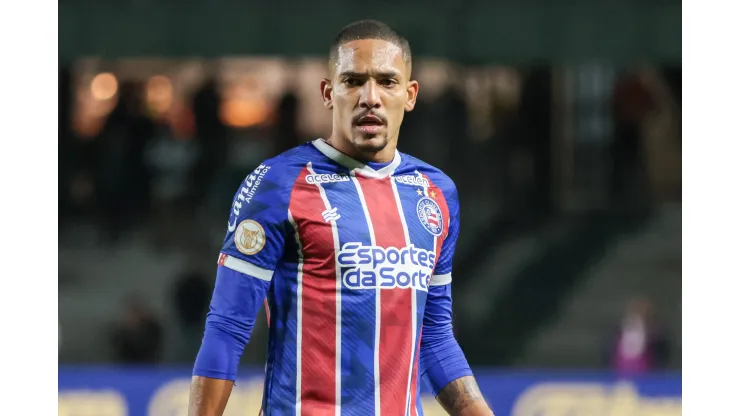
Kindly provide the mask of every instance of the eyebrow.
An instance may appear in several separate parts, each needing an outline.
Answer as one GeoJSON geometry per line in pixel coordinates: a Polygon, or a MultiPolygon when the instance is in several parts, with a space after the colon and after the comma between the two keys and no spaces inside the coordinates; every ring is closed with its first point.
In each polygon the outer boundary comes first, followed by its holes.
{"type": "MultiPolygon", "coordinates": [[[[340,73],[340,77],[366,78],[370,76],[367,72],[345,71],[340,73]]],[[[374,76],[380,78],[391,78],[398,77],[399,73],[395,71],[383,71],[379,72],[375,72],[374,76]]]]}

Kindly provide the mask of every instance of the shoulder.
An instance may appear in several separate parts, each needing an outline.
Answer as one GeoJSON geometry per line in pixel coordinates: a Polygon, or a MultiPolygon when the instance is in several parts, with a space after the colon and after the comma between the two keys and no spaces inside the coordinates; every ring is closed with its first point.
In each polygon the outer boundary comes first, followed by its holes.
{"type": "Polygon", "coordinates": [[[291,186],[302,170],[312,159],[315,148],[308,143],[305,143],[282,153],[261,163],[254,172],[247,175],[245,181],[256,175],[260,175],[272,181],[278,182],[285,186],[291,186]]]}
{"type": "Polygon", "coordinates": [[[301,172],[314,157],[315,148],[308,143],[298,146],[264,161],[252,171],[246,174],[240,186],[240,192],[249,195],[257,195],[269,193],[274,197],[278,194],[285,196],[292,188],[301,172]]]}
{"type": "Polygon", "coordinates": [[[408,154],[401,153],[402,163],[400,167],[405,172],[417,172],[430,180],[430,186],[435,187],[442,191],[448,201],[457,201],[457,189],[454,180],[440,169],[430,164],[408,154]]]}
{"type": "Polygon", "coordinates": [[[234,222],[239,218],[247,216],[264,215],[277,212],[288,212],[285,208],[296,180],[311,158],[311,150],[305,145],[301,145],[264,161],[252,171],[247,174],[239,185],[234,196],[229,223],[233,226],[234,222]]]}

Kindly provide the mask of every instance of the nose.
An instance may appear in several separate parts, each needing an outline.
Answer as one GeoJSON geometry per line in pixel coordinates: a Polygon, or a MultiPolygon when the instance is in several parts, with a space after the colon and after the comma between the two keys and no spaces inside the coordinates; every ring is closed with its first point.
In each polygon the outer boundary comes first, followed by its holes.
{"type": "Polygon", "coordinates": [[[371,109],[380,107],[381,103],[378,86],[374,79],[370,79],[362,86],[359,103],[362,108],[371,109]]]}

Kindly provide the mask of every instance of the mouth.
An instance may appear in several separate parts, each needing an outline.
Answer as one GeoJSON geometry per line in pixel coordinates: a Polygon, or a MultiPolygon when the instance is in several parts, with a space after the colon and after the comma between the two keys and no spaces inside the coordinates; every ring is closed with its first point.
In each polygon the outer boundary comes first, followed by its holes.
{"type": "Polygon", "coordinates": [[[369,134],[376,134],[380,132],[385,125],[382,119],[374,115],[368,115],[362,117],[355,122],[356,127],[364,133],[369,134]]]}
{"type": "Polygon", "coordinates": [[[366,115],[368,116],[364,116],[357,120],[356,125],[361,126],[382,126],[385,124],[382,119],[377,116],[373,115],[366,115]]]}

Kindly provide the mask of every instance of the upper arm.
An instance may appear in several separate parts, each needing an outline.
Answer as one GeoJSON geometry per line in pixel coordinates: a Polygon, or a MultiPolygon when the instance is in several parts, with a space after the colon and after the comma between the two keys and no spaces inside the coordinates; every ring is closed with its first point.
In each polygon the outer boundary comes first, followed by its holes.
{"type": "Polygon", "coordinates": [[[451,326],[452,318],[452,301],[451,292],[453,259],[459,232],[460,221],[458,195],[453,184],[450,190],[444,193],[448,209],[448,230],[442,245],[440,254],[432,277],[430,281],[424,320],[424,326],[451,326]]]}
{"type": "Polygon", "coordinates": [[[435,326],[450,326],[451,331],[452,315],[452,302],[451,291],[453,258],[459,233],[460,219],[457,191],[451,181],[447,191],[443,190],[448,213],[448,229],[441,247],[441,251],[432,277],[430,281],[425,312],[424,327],[435,326]]]}
{"type": "Polygon", "coordinates": [[[247,176],[237,189],[231,208],[226,233],[219,258],[219,268],[209,318],[215,315],[224,315],[242,319],[250,318],[256,315],[271,284],[274,273],[283,254],[284,246],[288,230],[287,199],[284,182],[280,181],[280,172],[270,165],[262,164],[247,176]]]}
{"type": "Polygon", "coordinates": [[[443,191],[448,210],[448,231],[443,242],[439,258],[436,265],[432,282],[441,285],[451,282],[452,265],[460,228],[460,211],[457,191],[454,184],[450,184],[447,191],[443,191]]]}
{"type": "Polygon", "coordinates": [[[253,172],[248,175],[240,185],[234,197],[227,226],[227,230],[221,250],[220,264],[231,269],[269,282],[278,262],[282,256],[289,224],[287,214],[288,191],[285,182],[281,182],[280,173],[273,166],[262,164],[253,172]]]}
{"type": "Polygon", "coordinates": [[[194,375],[234,380],[239,359],[245,346],[249,341],[256,317],[270,288],[274,272],[282,256],[286,236],[287,208],[276,172],[269,166],[261,165],[242,182],[234,197],[225,237],[219,258],[216,282],[206,320],[206,327],[201,349],[195,363],[194,375]]]}
{"type": "Polygon", "coordinates": [[[435,395],[450,382],[459,378],[472,374],[463,353],[454,337],[452,325],[452,261],[459,230],[459,211],[456,192],[453,190],[445,194],[449,215],[449,226],[434,273],[430,281],[424,313],[420,352],[420,374],[429,383],[435,395]]]}

